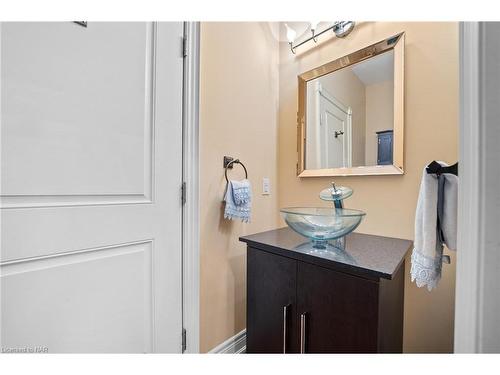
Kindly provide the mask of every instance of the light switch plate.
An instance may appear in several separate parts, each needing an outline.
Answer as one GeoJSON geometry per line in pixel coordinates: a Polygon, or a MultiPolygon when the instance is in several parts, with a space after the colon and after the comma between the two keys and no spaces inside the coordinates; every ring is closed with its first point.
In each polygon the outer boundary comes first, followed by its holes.
{"type": "Polygon", "coordinates": [[[270,195],[270,182],[269,178],[264,177],[262,181],[262,195],[270,195]]]}

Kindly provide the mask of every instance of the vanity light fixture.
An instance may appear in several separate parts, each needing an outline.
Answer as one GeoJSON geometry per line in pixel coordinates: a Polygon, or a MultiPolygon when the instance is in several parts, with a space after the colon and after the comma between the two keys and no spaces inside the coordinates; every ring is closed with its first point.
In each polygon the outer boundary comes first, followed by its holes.
{"type": "Polygon", "coordinates": [[[333,23],[333,25],[325,29],[320,32],[317,32],[317,27],[320,22],[311,22],[311,30],[312,36],[295,45],[293,44],[295,40],[296,32],[286,24],[285,25],[287,32],[287,37],[290,48],[292,53],[295,54],[295,50],[300,46],[312,40],[317,44],[317,37],[325,33],[330,30],[334,30],[333,31],[338,38],[343,38],[350,34],[353,29],[355,25],[355,21],[338,21],[333,23]]]}
{"type": "Polygon", "coordinates": [[[286,31],[286,36],[289,43],[291,45],[295,39],[296,35],[297,34],[295,30],[288,26],[289,25],[285,23],[286,31]]]}
{"type": "Polygon", "coordinates": [[[320,22],[321,21],[312,21],[311,23],[310,21],[310,26],[312,37],[314,42],[317,42],[317,36],[315,34],[316,31],[320,22]]]}

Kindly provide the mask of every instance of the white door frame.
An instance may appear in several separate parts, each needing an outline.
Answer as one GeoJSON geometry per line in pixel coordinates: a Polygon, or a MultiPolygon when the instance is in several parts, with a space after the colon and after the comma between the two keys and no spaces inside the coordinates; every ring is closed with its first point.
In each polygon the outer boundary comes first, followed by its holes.
{"type": "Polygon", "coordinates": [[[183,232],[182,236],[183,246],[183,327],[185,331],[186,344],[184,352],[189,353],[199,353],[199,282],[200,276],[199,253],[199,81],[200,59],[200,22],[184,22],[184,28],[184,83],[183,106],[183,180],[185,184],[184,191],[185,203],[183,207],[183,232]]]}
{"type": "Polygon", "coordinates": [[[458,219],[458,245],[456,281],[455,320],[454,352],[477,352],[478,346],[477,336],[478,330],[478,313],[477,309],[479,296],[478,292],[479,282],[478,274],[479,268],[478,259],[484,248],[479,241],[480,202],[479,187],[479,171],[478,167],[480,160],[479,146],[480,140],[480,126],[478,95],[479,66],[478,43],[479,25],[476,21],[469,23],[460,23],[459,45],[460,51],[460,129],[459,196],[458,219]]]}
{"type": "Polygon", "coordinates": [[[498,268],[500,263],[500,236],[498,230],[498,209],[500,202],[498,187],[500,180],[500,172],[498,168],[500,136],[500,128],[497,120],[500,115],[498,104],[500,97],[498,86],[500,82],[500,70],[497,65],[500,60],[500,52],[497,46],[500,35],[500,27],[499,23],[477,22],[460,22],[460,145],[458,225],[458,251],[457,255],[454,351],[459,353],[498,352],[500,347],[499,322],[500,296],[498,292],[499,278],[498,268]]]}

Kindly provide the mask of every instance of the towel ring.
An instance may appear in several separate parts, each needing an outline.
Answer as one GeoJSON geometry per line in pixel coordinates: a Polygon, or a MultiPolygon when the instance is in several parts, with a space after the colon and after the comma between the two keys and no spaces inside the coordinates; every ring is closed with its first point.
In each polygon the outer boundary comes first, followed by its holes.
{"type": "Polygon", "coordinates": [[[248,173],[246,168],[242,162],[238,159],[235,159],[229,162],[228,162],[225,168],[225,178],[227,183],[229,183],[229,181],[227,175],[227,171],[229,167],[233,164],[240,164],[243,168],[245,172],[245,179],[249,178],[248,177],[248,173]]]}

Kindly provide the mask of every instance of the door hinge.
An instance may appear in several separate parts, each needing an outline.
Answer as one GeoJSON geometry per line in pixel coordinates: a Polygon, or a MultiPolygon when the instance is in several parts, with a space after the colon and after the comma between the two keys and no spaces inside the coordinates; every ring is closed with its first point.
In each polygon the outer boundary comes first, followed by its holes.
{"type": "Polygon", "coordinates": [[[188,54],[188,41],[187,37],[183,37],[182,51],[183,57],[186,57],[188,54]]]}
{"type": "Polygon", "coordinates": [[[187,348],[187,343],[186,330],[184,327],[182,330],[182,352],[184,352],[187,348]]]}
{"type": "Polygon", "coordinates": [[[182,204],[185,204],[187,199],[186,194],[186,182],[182,182],[181,189],[181,200],[182,204]]]}

